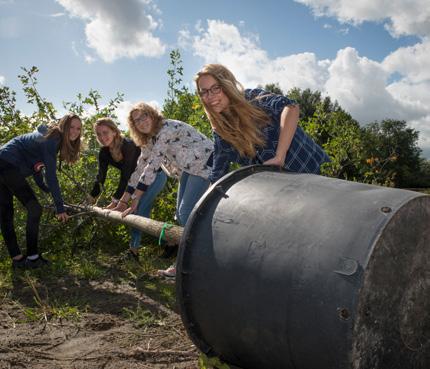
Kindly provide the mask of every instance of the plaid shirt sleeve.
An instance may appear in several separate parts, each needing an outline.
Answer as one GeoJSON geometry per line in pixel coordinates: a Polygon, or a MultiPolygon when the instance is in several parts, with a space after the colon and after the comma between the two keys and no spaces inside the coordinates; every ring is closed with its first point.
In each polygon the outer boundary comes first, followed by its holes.
{"type": "Polygon", "coordinates": [[[227,173],[229,169],[230,163],[238,163],[242,165],[248,165],[252,164],[252,160],[247,158],[241,157],[238,151],[230,144],[226,141],[221,138],[217,133],[213,132],[214,142],[213,165],[209,177],[209,181],[213,183],[215,182],[227,173]]]}
{"type": "MultiPolygon", "coordinates": [[[[282,111],[287,106],[296,104],[294,100],[289,99],[285,96],[272,94],[261,89],[245,90],[245,95],[248,100],[265,111],[271,119],[271,123],[263,128],[263,133],[266,139],[266,145],[262,148],[258,148],[257,153],[257,162],[262,163],[273,158],[276,154],[276,150],[279,142],[280,122],[282,111]]],[[[321,164],[330,160],[322,148],[309,137],[300,126],[298,126],[286,156],[285,162],[283,168],[291,172],[306,173],[319,173],[321,164]]]]}

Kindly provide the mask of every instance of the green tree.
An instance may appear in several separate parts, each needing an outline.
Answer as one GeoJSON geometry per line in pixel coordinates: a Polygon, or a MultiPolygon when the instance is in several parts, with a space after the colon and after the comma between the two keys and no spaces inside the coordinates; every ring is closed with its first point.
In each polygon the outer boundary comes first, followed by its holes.
{"type": "Polygon", "coordinates": [[[302,90],[298,88],[293,88],[289,90],[287,96],[292,99],[296,101],[300,106],[300,120],[306,120],[313,117],[317,110],[327,113],[343,111],[337,102],[332,102],[329,96],[322,98],[320,91],[311,91],[310,89],[306,89],[302,90]]]}
{"type": "MultiPolygon", "coordinates": [[[[267,84],[262,88],[266,91],[270,92],[274,94],[280,95],[284,95],[284,93],[282,89],[280,88],[279,83],[269,83],[271,84],[267,84]]],[[[257,87],[262,87],[260,86],[259,86],[257,87]]]]}
{"type": "Polygon", "coordinates": [[[420,150],[418,146],[419,133],[412,128],[408,127],[405,121],[401,121],[389,119],[386,119],[379,123],[374,121],[363,129],[363,142],[365,149],[366,164],[373,169],[375,180],[378,184],[392,185],[396,187],[413,187],[415,175],[420,172],[420,150]]]}
{"type": "MultiPolygon", "coordinates": [[[[425,178],[426,164],[419,158],[420,150],[417,145],[418,132],[406,126],[406,122],[387,119],[379,123],[375,122],[363,128],[336,102],[332,102],[329,96],[323,97],[319,91],[303,90],[293,87],[286,96],[296,101],[300,106],[300,124],[313,139],[324,148],[331,158],[331,162],[324,165],[322,172],[327,175],[340,178],[388,186],[407,187],[422,186],[424,181],[419,178],[425,178]]],[[[277,83],[264,86],[266,90],[280,94],[284,94],[277,83]]]]}
{"type": "Polygon", "coordinates": [[[357,180],[359,176],[359,170],[362,158],[362,152],[361,131],[358,123],[348,114],[341,109],[334,111],[327,111],[326,107],[323,102],[319,102],[312,117],[302,120],[300,123],[304,130],[321,146],[322,146],[329,156],[331,161],[323,165],[322,170],[323,174],[334,177],[351,180],[357,180]]]}
{"type": "Polygon", "coordinates": [[[14,137],[18,135],[29,131],[30,127],[27,120],[22,119],[20,111],[16,107],[16,93],[6,86],[0,86],[0,146],[4,144],[8,141],[14,137]]]}
{"type": "Polygon", "coordinates": [[[414,185],[413,187],[424,188],[430,188],[430,160],[427,160],[423,158],[420,158],[420,170],[415,177],[415,180],[413,181],[414,185]]]}
{"type": "Polygon", "coordinates": [[[181,57],[179,50],[172,50],[170,54],[170,65],[167,73],[169,77],[168,82],[167,98],[163,105],[163,115],[168,118],[180,120],[185,122],[188,120],[188,116],[192,113],[192,108],[193,96],[189,91],[187,87],[183,85],[183,69],[181,57]]]}
{"type": "Polygon", "coordinates": [[[183,70],[181,56],[179,50],[173,50],[170,54],[170,65],[167,73],[169,77],[167,98],[163,105],[163,114],[166,118],[177,119],[190,124],[209,137],[211,136],[211,128],[205,113],[199,97],[195,92],[191,92],[187,87],[183,85],[183,70]]]}

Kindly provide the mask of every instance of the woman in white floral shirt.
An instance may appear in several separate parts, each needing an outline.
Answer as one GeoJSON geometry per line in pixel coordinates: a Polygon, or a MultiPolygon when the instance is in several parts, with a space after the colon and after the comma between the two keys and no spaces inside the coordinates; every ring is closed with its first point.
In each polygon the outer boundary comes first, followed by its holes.
{"type": "Polygon", "coordinates": [[[115,210],[122,211],[124,216],[134,212],[137,207],[140,198],[146,190],[154,181],[158,170],[163,166],[173,175],[180,176],[178,189],[176,215],[179,223],[184,226],[194,206],[209,186],[208,175],[209,177],[213,148],[213,142],[188,124],[177,120],[165,119],[154,107],[142,102],[132,108],[128,116],[128,123],[132,139],[142,150],[141,156],[138,160],[136,169],[130,178],[128,186],[115,210]],[[130,199],[132,199],[131,207],[127,208],[130,199]]]}

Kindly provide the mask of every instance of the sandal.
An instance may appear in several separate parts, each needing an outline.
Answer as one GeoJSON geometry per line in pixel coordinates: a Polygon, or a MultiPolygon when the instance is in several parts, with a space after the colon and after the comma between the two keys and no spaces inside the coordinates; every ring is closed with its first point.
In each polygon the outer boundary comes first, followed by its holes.
{"type": "Polygon", "coordinates": [[[176,267],[175,265],[171,265],[171,266],[164,270],[158,270],[157,272],[159,276],[170,278],[175,278],[176,276],[176,267]]]}

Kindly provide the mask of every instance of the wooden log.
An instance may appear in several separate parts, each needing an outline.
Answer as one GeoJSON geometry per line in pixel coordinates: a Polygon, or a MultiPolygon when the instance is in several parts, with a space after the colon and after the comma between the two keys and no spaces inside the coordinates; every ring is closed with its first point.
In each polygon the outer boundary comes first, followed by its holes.
{"type": "Polygon", "coordinates": [[[122,217],[121,212],[115,211],[94,206],[76,206],[74,205],[69,207],[74,210],[78,210],[103,218],[133,227],[138,229],[141,231],[158,238],[162,237],[162,238],[169,246],[178,245],[181,239],[183,231],[182,227],[136,215],[131,214],[124,217],[122,217]]]}

